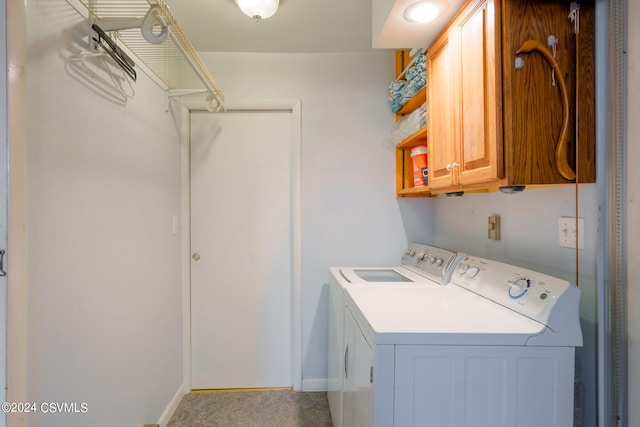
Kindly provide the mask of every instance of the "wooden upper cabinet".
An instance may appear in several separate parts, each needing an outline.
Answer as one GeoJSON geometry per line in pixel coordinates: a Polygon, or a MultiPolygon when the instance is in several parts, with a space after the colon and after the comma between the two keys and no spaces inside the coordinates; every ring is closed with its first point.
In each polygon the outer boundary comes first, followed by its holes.
{"type": "Polygon", "coordinates": [[[541,185],[571,183],[576,181],[567,179],[559,173],[556,163],[556,150],[560,133],[563,126],[563,106],[561,88],[558,75],[562,76],[566,86],[568,105],[567,152],[563,155],[577,175],[577,181],[583,183],[595,183],[595,89],[594,0],[580,1],[579,30],[577,37],[574,31],[574,23],[568,18],[572,2],[568,0],[543,1],[517,0],[502,0],[502,63],[503,71],[502,82],[506,184],[541,185]],[[538,52],[516,54],[517,50],[528,40],[536,40],[553,54],[554,50],[549,44],[550,35],[557,39],[554,61],[559,65],[553,74],[549,62],[538,52]],[[515,57],[520,57],[523,63],[521,69],[514,66],[515,57]]]}
{"type": "Polygon", "coordinates": [[[503,171],[501,140],[501,121],[497,114],[500,109],[501,100],[497,93],[499,69],[496,62],[497,45],[495,35],[497,31],[493,0],[476,0],[468,4],[448,28],[429,49],[427,62],[428,76],[428,95],[430,158],[431,188],[448,188],[499,179],[503,171]]]}
{"type": "Polygon", "coordinates": [[[497,78],[499,67],[496,61],[496,53],[499,47],[496,43],[496,35],[499,31],[496,21],[493,0],[485,0],[470,4],[466,13],[459,18],[454,28],[458,35],[459,45],[459,72],[458,89],[460,105],[459,124],[460,130],[459,181],[462,185],[498,179],[503,172],[501,142],[501,119],[497,113],[501,107],[501,99],[497,91],[498,82],[497,78]]]}
{"type": "Polygon", "coordinates": [[[593,12],[593,1],[581,3],[579,36],[574,35],[574,24],[567,18],[572,1],[510,0],[469,0],[427,51],[427,96],[430,188],[433,193],[442,193],[464,190],[486,190],[505,186],[566,184],[576,182],[558,171],[557,149],[562,129],[566,126],[567,139],[564,162],[578,172],[578,182],[595,182],[595,122],[593,12]],[[558,77],[552,74],[552,64],[539,52],[515,54],[526,41],[534,40],[552,52],[553,47],[547,47],[550,35],[556,38],[556,73],[561,73],[568,98],[568,107],[565,113],[558,77]],[[516,56],[525,64],[516,68],[516,56]]]}
{"type": "Polygon", "coordinates": [[[454,68],[455,43],[452,43],[448,32],[441,36],[428,51],[427,62],[427,126],[429,146],[429,182],[431,188],[439,188],[453,185],[455,181],[452,166],[455,161],[456,152],[455,148],[457,139],[456,130],[456,116],[458,105],[453,94],[456,89],[455,81],[451,77],[457,72],[454,68]],[[431,84],[432,80],[438,84],[431,84]]]}

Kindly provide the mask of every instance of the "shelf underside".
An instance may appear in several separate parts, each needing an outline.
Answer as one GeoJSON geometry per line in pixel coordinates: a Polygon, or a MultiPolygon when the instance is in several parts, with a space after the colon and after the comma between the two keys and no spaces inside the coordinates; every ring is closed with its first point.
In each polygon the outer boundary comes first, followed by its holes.
{"type": "Polygon", "coordinates": [[[156,44],[149,43],[143,36],[140,28],[119,30],[114,32],[116,40],[121,43],[162,82],[166,85],[167,89],[198,89],[207,90],[223,100],[223,95],[206,67],[203,63],[163,0],[79,0],[95,18],[143,18],[152,6],[160,6],[162,19],[169,28],[169,36],[162,43],[156,44]]]}

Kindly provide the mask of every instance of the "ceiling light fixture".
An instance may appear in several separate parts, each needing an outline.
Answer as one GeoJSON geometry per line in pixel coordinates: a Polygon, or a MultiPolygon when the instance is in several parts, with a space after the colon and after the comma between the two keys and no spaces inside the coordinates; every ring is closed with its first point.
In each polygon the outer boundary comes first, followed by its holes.
{"type": "Polygon", "coordinates": [[[279,5],[279,0],[235,0],[238,6],[244,14],[252,18],[257,22],[263,19],[269,18],[275,14],[279,5]]]}
{"type": "Polygon", "coordinates": [[[410,22],[424,24],[432,21],[443,14],[448,8],[448,3],[444,0],[420,0],[410,5],[404,10],[403,15],[404,19],[410,22]]]}

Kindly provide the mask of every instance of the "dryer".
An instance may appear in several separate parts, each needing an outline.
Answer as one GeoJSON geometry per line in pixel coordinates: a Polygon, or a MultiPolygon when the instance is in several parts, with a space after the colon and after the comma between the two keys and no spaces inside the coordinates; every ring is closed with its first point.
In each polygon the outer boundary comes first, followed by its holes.
{"type": "Polygon", "coordinates": [[[363,419],[371,426],[387,427],[394,426],[519,427],[565,427],[573,424],[574,348],[583,344],[578,312],[580,291],[567,281],[527,269],[465,254],[457,263],[447,286],[347,288],[345,294],[346,306],[363,338],[371,344],[371,366],[360,366],[363,372],[370,370],[366,412],[344,416],[363,419]]]}
{"type": "MultiPolygon", "coordinates": [[[[330,267],[330,305],[328,339],[328,398],[334,427],[341,427],[343,423],[343,404],[346,400],[347,405],[363,406],[368,398],[366,387],[359,387],[361,393],[345,392],[345,388],[349,363],[354,364],[354,355],[362,354],[356,350],[356,338],[363,336],[356,334],[357,330],[351,314],[346,311],[345,300],[345,290],[352,287],[364,290],[378,288],[400,289],[405,288],[440,287],[448,283],[453,268],[462,255],[455,251],[419,243],[410,243],[402,256],[400,265],[389,267],[330,267]],[[358,404],[359,399],[364,399],[364,403],[358,404]]],[[[359,340],[357,346],[361,349],[374,345],[364,340],[359,340]]],[[[345,426],[350,424],[348,419],[345,426]]]]}

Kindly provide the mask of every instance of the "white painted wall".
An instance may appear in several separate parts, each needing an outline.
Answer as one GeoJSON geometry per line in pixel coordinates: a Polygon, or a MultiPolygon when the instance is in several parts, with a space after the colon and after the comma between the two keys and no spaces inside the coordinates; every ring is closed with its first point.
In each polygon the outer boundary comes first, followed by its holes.
{"type": "Polygon", "coordinates": [[[640,274],[640,225],[637,220],[640,216],[640,202],[637,198],[640,194],[640,124],[637,119],[640,115],[640,29],[634,23],[640,22],[640,5],[638,1],[628,0],[627,5],[627,38],[628,81],[627,114],[628,123],[627,134],[627,198],[626,227],[627,253],[628,303],[627,307],[629,379],[628,397],[629,407],[629,417],[627,425],[632,426],[640,425],[640,407],[634,403],[640,401],[640,290],[636,281],[640,274]]]}
{"type": "Polygon", "coordinates": [[[146,423],[157,423],[182,386],[181,261],[180,236],[172,233],[172,215],[180,212],[180,139],[174,113],[165,111],[168,103],[164,92],[141,72],[135,86],[135,97],[123,105],[104,98],[91,85],[76,79],[64,60],[83,49],[88,26],[66,1],[36,0],[27,3],[28,57],[27,72],[28,216],[28,400],[34,402],[86,402],[88,411],[84,414],[31,415],[28,426],[140,426],[146,423]]]}
{"type": "Polygon", "coordinates": [[[386,138],[395,120],[386,104],[387,88],[393,77],[393,55],[390,51],[371,54],[249,54],[199,53],[230,101],[270,99],[301,99],[302,129],[302,201],[302,279],[303,389],[324,389],[327,373],[327,317],[328,267],[341,265],[397,265],[408,240],[431,241],[433,220],[428,200],[395,200],[395,153],[386,138]]]}

